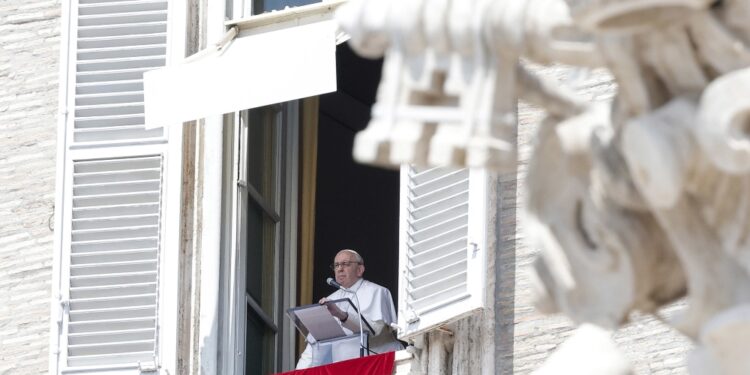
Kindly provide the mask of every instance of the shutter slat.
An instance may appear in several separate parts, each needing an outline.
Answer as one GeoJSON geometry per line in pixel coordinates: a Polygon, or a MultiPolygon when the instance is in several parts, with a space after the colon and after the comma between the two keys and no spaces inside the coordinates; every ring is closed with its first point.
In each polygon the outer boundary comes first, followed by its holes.
{"type": "Polygon", "coordinates": [[[144,104],[141,102],[129,102],[125,103],[103,104],[93,105],[77,106],[75,110],[76,116],[85,117],[110,116],[111,115],[128,115],[139,114],[143,112],[144,104]]]}
{"type": "Polygon", "coordinates": [[[156,252],[156,248],[146,248],[144,249],[120,250],[114,250],[86,253],[72,254],[71,259],[71,266],[82,264],[131,261],[148,260],[155,260],[156,252]]]}
{"type": "Polygon", "coordinates": [[[166,3],[162,1],[132,1],[128,2],[124,1],[118,1],[115,2],[84,4],[79,5],[79,14],[84,15],[102,14],[111,13],[122,13],[147,10],[166,10],[166,3]]]}
{"type": "Polygon", "coordinates": [[[112,240],[102,240],[82,242],[72,244],[72,253],[76,254],[107,251],[111,251],[135,249],[149,247],[156,247],[158,239],[158,237],[145,237],[143,238],[118,239],[112,240]]]}
{"type": "Polygon", "coordinates": [[[145,69],[164,66],[165,60],[165,56],[139,56],[141,57],[87,60],[79,62],[77,66],[77,72],[95,72],[99,73],[110,72],[118,72],[139,69],[145,69]]]}
{"type": "Polygon", "coordinates": [[[158,180],[160,171],[158,168],[152,168],[148,167],[140,168],[135,168],[131,166],[131,168],[126,170],[109,170],[103,171],[81,172],[77,173],[76,179],[76,183],[85,184],[90,184],[100,182],[108,182],[120,180],[124,178],[128,180],[158,180]]]}
{"type": "Polygon", "coordinates": [[[125,239],[135,237],[154,236],[158,234],[158,225],[151,225],[153,226],[132,227],[117,229],[97,229],[78,231],[72,231],[72,237],[73,241],[88,241],[97,240],[120,239],[125,239]]]}
{"type": "Polygon", "coordinates": [[[130,295],[153,294],[156,292],[156,283],[142,283],[138,284],[121,285],[102,287],[93,287],[71,288],[70,293],[71,299],[84,299],[97,298],[115,295],[130,295]]]}
{"type": "Polygon", "coordinates": [[[146,44],[123,46],[112,47],[88,48],[84,49],[80,48],[78,50],[78,57],[79,61],[103,59],[113,59],[131,57],[162,56],[165,56],[167,52],[165,43],[156,43],[154,44],[146,44]]]}
{"type": "Polygon", "coordinates": [[[99,333],[89,333],[73,334],[69,336],[71,345],[81,345],[105,343],[111,339],[115,339],[121,342],[146,340],[153,339],[154,335],[154,331],[151,329],[137,329],[139,330],[114,331],[99,333]]]}
{"type": "Polygon", "coordinates": [[[131,363],[136,364],[140,362],[146,362],[153,361],[154,354],[153,350],[149,351],[132,353],[123,353],[104,355],[81,356],[77,356],[69,359],[68,365],[72,367],[95,366],[99,366],[123,364],[131,363]]]}
{"type": "MultiPolygon", "coordinates": [[[[465,291],[467,287],[464,283],[461,285],[457,285],[428,297],[424,298],[409,306],[409,308],[421,315],[433,312],[442,308],[447,308],[453,305],[464,303],[467,299],[471,298],[471,294],[465,291]]],[[[454,319],[456,317],[451,317],[443,320],[447,322],[454,319]]]]}
{"type": "Polygon", "coordinates": [[[101,320],[93,321],[71,322],[69,324],[69,330],[71,334],[87,332],[96,332],[117,331],[135,329],[143,329],[155,327],[155,320],[154,316],[149,316],[145,317],[137,317],[101,320]]]}
{"type": "Polygon", "coordinates": [[[130,193],[132,194],[146,192],[158,192],[160,181],[158,180],[135,180],[137,181],[104,182],[89,184],[81,183],[74,188],[77,195],[91,197],[98,197],[122,193],[130,193]]]}
{"type": "Polygon", "coordinates": [[[466,242],[463,237],[431,249],[418,254],[415,254],[410,258],[411,262],[409,265],[411,269],[421,265],[439,261],[443,257],[454,253],[460,250],[465,252],[466,246],[466,242]]]}
{"type": "Polygon", "coordinates": [[[443,257],[441,262],[420,265],[421,267],[412,269],[412,279],[411,286],[416,294],[422,288],[435,283],[439,283],[445,281],[445,275],[459,275],[466,270],[466,259],[465,250],[443,257]]]}
{"type": "Polygon", "coordinates": [[[434,225],[415,232],[412,236],[412,240],[416,242],[437,236],[457,228],[465,227],[468,223],[468,215],[464,213],[463,215],[450,218],[446,221],[440,222],[434,225]]]}
{"type": "Polygon", "coordinates": [[[423,195],[460,182],[467,181],[469,177],[469,171],[466,169],[452,170],[445,168],[436,168],[423,175],[419,174],[415,175],[412,180],[412,192],[416,195],[423,195]]]}
{"type": "Polygon", "coordinates": [[[468,210],[468,202],[463,202],[457,205],[451,206],[441,211],[438,211],[431,214],[422,216],[419,218],[414,217],[410,227],[415,231],[419,231],[450,220],[454,217],[464,215],[468,210]]]}
{"type": "Polygon", "coordinates": [[[468,186],[468,179],[460,179],[462,180],[446,185],[438,185],[439,188],[422,194],[417,198],[415,198],[414,204],[417,206],[423,206],[431,202],[436,202],[441,201],[449,197],[467,192],[468,186]]]}
{"type": "Polygon", "coordinates": [[[88,42],[95,42],[106,38],[119,37],[134,37],[151,34],[157,36],[166,35],[167,25],[166,21],[155,21],[151,22],[146,22],[127,24],[106,25],[84,26],[78,28],[78,33],[81,43],[88,42]]]}
{"type": "MultiPolygon", "coordinates": [[[[141,77],[143,72],[142,68],[131,72],[124,72],[125,74],[132,73],[132,77],[126,76],[124,79],[121,71],[114,74],[100,73],[85,75],[82,74],[76,87],[76,94],[101,94],[138,91],[142,92],[143,88],[143,83],[141,78],[134,79],[133,77],[141,77]]],[[[80,120],[75,119],[76,123],[80,120]]]]}
{"type": "Polygon", "coordinates": [[[68,345],[69,354],[72,356],[80,356],[95,355],[127,353],[150,351],[153,351],[155,341],[151,339],[149,340],[117,342],[109,342],[93,344],[73,345],[68,345]]]}
{"type": "Polygon", "coordinates": [[[139,25],[150,22],[158,22],[166,19],[167,11],[149,11],[122,13],[101,14],[91,15],[82,15],[78,17],[79,22],[78,25],[82,28],[89,26],[118,25],[136,24],[139,25]]]}
{"type": "Polygon", "coordinates": [[[442,200],[433,202],[428,202],[421,206],[416,206],[416,201],[415,204],[416,208],[411,211],[413,219],[416,220],[438,213],[447,209],[453,207],[468,203],[468,190],[463,192],[450,196],[442,200]]]}
{"type": "Polygon", "coordinates": [[[78,51],[85,51],[94,49],[125,48],[140,46],[157,45],[164,45],[166,42],[166,33],[160,32],[143,33],[141,34],[132,32],[124,35],[119,35],[78,38],[78,51]]]}
{"type": "Polygon", "coordinates": [[[100,206],[75,209],[73,213],[73,219],[79,219],[109,217],[131,215],[135,215],[148,214],[158,212],[158,205],[155,203],[148,202],[141,204],[119,205],[100,206]]]}
{"type": "Polygon", "coordinates": [[[144,282],[156,282],[156,271],[150,272],[135,272],[122,274],[100,275],[88,275],[71,277],[71,288],[91,286],[104,286],[130,284],[136,284],[144,282]]]}
{"type": "Polygon", "coordinates": [[[102,93],[84,94],[76,94],[76,105],[79,101],[86,102],[103,104],[111,101],[124,100],[128,98],[142,98],[144,94],[140,91],[136,90],[135,91],[115,92],[102,93]]]}
{"type": "Polygon", "coordinates": [[[80,189],[87,188],[105,188],[119,183],[125,185],[130,186],[135,183],[147,183],[160,182],[159,175],[161,169],[152,167],[149,160],[143,160],[133,159],[120,164],[99,165],[93,164],[81,168],[80,172],[76,173],[75,180],[76,188],[80,189]]]}
{"type": "MultiPolygon", "coordinates": [[[[119,52],[117,53],[110,51],[103,50],[107,52],[105,56],[97,58],[85,58],[85,54],[93,52],[86,52],[79,54],[78,73],[98,71],[115,71],[150,66],[151,62],[155,60],[163,60],[166,56],[162,53],[141,53],[144,49],[141,45],[127,53],[120,48],[114,50],[119,52]],[[113,53],[120,56],[111,56],[113,53]]],[[[102,51],[102,48],[97,51],[102,51]]]]}
{"type": "Polygon", "coordinates": [[[83,299],[71,299],[70,303],[71,309],[84,310],[114,308],[146,305],[153,302],[156,297],[156,293],[151,294],[135,295],[127,295],[112,297],[103,297],[83,299]]]}
{"type": "MultiPolygon", "coordinates": [[[[145,2],[151,2],[155,0],[79,0],[79,4],[82,6],[93,6],[99,4],[124,4],[138,2],[136,3],[145,2]]],[[[165,0],[158,0],[163,1],[165,0]]]]}
{"type": "Polygon", "coordinates": [[[134,68],[124,68],[108,70],[86,71],[79,71],[76,75],[78,86],[76,86],[76,94],[115,93],[125,91],[143,91],[143,84],[142,79],[145,72],[152,69],[149,67],[136,67],[134,68]]]}
{"type": "Polygon", "coordinates": [[[71,274],[74,276],[96,275],[113,274],[117,274],[129,272],[146,272],[155,270],[156,263],[154,259],[147,261],[115,262],[84,264],[71,266],[71,274]]]}
{"type": "Polygon", "coordinates": [[[466,294],[466,273],[464,272],[447,278],[440,282],[437,282],[421,288],[414,289],[409,295],[412,300],[410,307],[417,311],[425,307],[438,302],[442,299],[450,299],[452,296],[466,294]]]}
{"type": "Polygon", "coordinates": [[[107,217],[101,217],[81,219],[73,219],[73,230],[106,229],[146,225],[157,225],[159,218],[158,213],[150,213],[152,214],[138,215],[127,215],[107,217]]]}
{"type": "Polygon", "coordinates": [[[76,127],[75,132],[80,133],[91,132],[103,129],[107,130],[122,129],[138,127],[143,127],[145,130],[145,118],[141,115],[129,115],[127,116],[111,116],[94,118],[82,119],[76,122],[76,127]]]}
{"type": "Polygon", "coordinates": [[[468,226],[464,225],[453,230],[424,240],[419,242],[414,242],[410,244],[413,254],[418,254],[440,246],[445,243],[454,241],[460,239],[465,240],[467,239],[466,234],[468,226]]]}
{"type": "MultiPolygon", "coordinates": [[[[122,195],[128,192],[127,188],[134,188],[130,191],[130,195],[154,192],[154,186],[158,186],[161,181],[149,179],[147,175],[145,179],[132,179],[133,175],[123,174],[119,177],[115,177],[109,176],[98,181],[87,180],[87,176],[80,176],[76,179],[82,182],[74,188],[78,193],[82,193],[86,196],[78,197],[82,199],[101,197],[109,195],[122,195]],[[119,185],[117,181],[112,181],[120,178],[119,185]]],[[[113,204],[103,204],[103,206],[113,206],[113,204]]]]}
{"type": "Polygon", "coordinates": [[[93,196],[74,198],[74,202],[83,207],[91,207],[98,206],[105,207],[109,205],[135,204],[144,203],[150,203],[159,198],[159,191],[154,191],[152,192],[142,192],[113,194],[104,194],[93,196]]]}
{"type": "Polygon", "coordinates": [[[128,272],[147,272],[155,269],[155,260],[146,260],[144,261],[112,262],[97,263],[83,264],[71,266],[72,273],[76,276],[109,274],[116,274],[128,272]]]}
{"type": "Polygon", "coordinates": [[[157,138],[163,136],[163,129],[161,128],[146,129],[145,126],[139,126],[137,127],[124,127],[116,129],[100,129],[100,131],[84,133],[76,132],[74,138],[76,142],[82,143],[102,143],[115,138],[134,140],[157,138]]]}
{"type": "Polygon", "coordinates": [[[454,179],[458,176],[468,177],[468,169],[454,169],[442,167],[438,167],[426,169],[421,168],[417,169],[412,167],[412,173],[410,179],[413,186],[420,186],[436,180],[445,179],[454,179]]]}
{"type": "MultiPolygon", "coordinates": [[[[144,305],[142,306],[130,306],[126,308],[93,309],[89,310],[77,310],[70,313],[70,320],[71,324],[88,323],[94,323],[118,321],[124,318],[137,319],[152,319],[156,313],[156,305],[144,305]]],[[[77,332],[81,332],[80,328],[77,332]]]]}
{"type": "Polygon", "coordinates": [[[81,161],[76,163],[75,168],[76,177],[87,174],[100,172],[105,173],[110,173],[123,172],[140,169],[144,169],[161,168],[161,156],[148,156],[125,158],[81,161]]]}
{"type": "Polygon", "coordinates": [[[92,94],[76,95],[76,106],[83,106],[111,104],[142,103],[144,99],[142,93],[138,92],[120,92],[118,93],[110,93],[92,94]]]}

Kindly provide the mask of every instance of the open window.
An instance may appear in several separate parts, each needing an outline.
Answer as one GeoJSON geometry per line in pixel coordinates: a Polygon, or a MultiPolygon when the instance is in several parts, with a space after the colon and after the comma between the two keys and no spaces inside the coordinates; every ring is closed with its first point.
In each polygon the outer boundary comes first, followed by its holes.
{"type": "Polygon", "coordinates": [[[232,178],[224,181],[235,198],[226,200],[225,209],[234,212],[233,224],[224,226],[234,228],[234,239],[223,254],[223,271],[229,286],[223,294],[227,310],[222,324],[226,335],[223,366],[237,374],[260,374],[291,369],[296,362],[299,349],[297,333],[285,315],[285,310],[296,305],[312,303],[334,291],[323,282],[331,273],[329,266],[336,252],[345,248],[357,249],[366,260],[366,278],[388,288],[397,296],[399,172],[356,164],[352,158],[351,149],[355,133],[366,126],[380,73],[380,62],[360,59],[344,44],[337,53],[339,91],[321,96],[241,111],[232,116],[226,141],[229,148],[236,151],[225,156],[232,178]]]}
{"type": "Polygon", "coordinates": [[[337,91],[316,97],[242,111],[232,117],[237,138],[228,142],[236,147],[237,175],[231,186],[240,198],[228,207],[237,210],[236,245],[225,262],[225,271],[234,275],[234,316],[225,315],[225,325],[233,326],[229,334],[234,335],[228,353],[235,353],[229,362],[236,373],[252,374],[292,369],[303,344],[284,314],[288,307],[314,302],[334,291],[323,282],[331,273],[329,266],[337,251],[346,248],[357,249],[366,260],[365,278],[388,288],[396,300],[402,336],[406,338],[458,319],[484,307],[485,243],[487,176],[480,171],[404,167],[402,171],[382,169],[353,162],[352,151],[354,135],[367,125],[380,78],[382,62],[363,59],[357,56],[345,45],[338,45],[336,55],[337,91]],[[249,182],[254,163],[261,163],[269,182],[249,182]],[[252,277],[257,289],[254,293],[248,290],[252,277]]]}

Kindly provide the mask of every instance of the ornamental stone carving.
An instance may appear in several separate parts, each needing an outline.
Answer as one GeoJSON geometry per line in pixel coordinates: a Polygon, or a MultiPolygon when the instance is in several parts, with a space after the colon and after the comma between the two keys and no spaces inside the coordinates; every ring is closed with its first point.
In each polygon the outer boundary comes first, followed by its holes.
{"type": "Polygon", "coordinates": [[[750,46],[750,0],[513,0],[351,0],[337,16],[354,49],[366,57],[385,56],[383,76],[369,126],[356,136],[354,154],[360,162],[393,167],[403,163],[484,167],[503,172],[516,170],[516,104],[520,99],[545,108],[546,114],[537,134],[526,181],[525,228],[543,251],[534,265],[538,307],[544,312],[565,314],[581,325],[578,332],[539,369],[539,373],[625,374],[631,371],[608,334],[627,322],[632,312],[656,313],[666,305],[686,295],[687,310],[670,324],[696,342],[687,364],[691,374],[750,374],[750,357],[744,353],[750,342],[750,46]],[[617,84],[616,96],[607,103],[590,103],[531,72],[522,61],[609,69],[617,84]]]}

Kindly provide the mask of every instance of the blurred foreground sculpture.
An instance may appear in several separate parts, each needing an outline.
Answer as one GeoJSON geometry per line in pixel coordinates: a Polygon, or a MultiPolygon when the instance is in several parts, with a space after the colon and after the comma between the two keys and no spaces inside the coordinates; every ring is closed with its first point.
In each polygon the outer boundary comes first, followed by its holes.
{"type": "MultiPolygon", "coordinates": [[[[487,167],[502,172],[516,170],[516,105],[519,98],[545,108],[547,116],[539,127],[527,177],[526,225],[530,237],[538,241],[543,253],[534,266],[539,309],[564,313],[587,329],[553,355],[539,373],[572,373],[576,357],[585,351],[596,361],[590,343],[607,341],[599,332],[610,332],[625,324],[633,311],[651,313],[685,295],[688,306],[683,316],[669,323],[697,344],[687,362],[691,374],[750,374],[750,357],[744,353],[750,342],[750,48],[750,0],[398,0],[353,0],[337,14],[342,27],[350,34],[352,47],[365,57],[385,56],[383,76],[369,126],[356,136],[354,154],[359,161],[384,166],[397,166],[402,163],[487,167]],[[521,58],[544,64],[557,63],[588,68],[607,67],[618,84],[616,95],[609,103],[588,103],[533,74],[518,62],[521,58]]],[[[630,371],[618,358],[605,371],[595,366],[577,372],[620,374],[630,371]]],[[[597,343],[608,359],[617,357],[615,347],[597,343]]]]}

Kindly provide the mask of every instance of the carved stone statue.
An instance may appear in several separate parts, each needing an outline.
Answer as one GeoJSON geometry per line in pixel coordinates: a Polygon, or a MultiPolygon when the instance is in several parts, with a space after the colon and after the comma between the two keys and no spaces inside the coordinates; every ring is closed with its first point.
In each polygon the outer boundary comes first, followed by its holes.
{"type": "MultiPolygon", "coordinates": [[[[516,105],[519,98],[545,108],[547,115],[538,131],[527,177],[526,229],[544,250],[534,266],[539,308],[546,312],[563,312],[586,329],[551,358],[539,373],[564,373],[592,340],[605,341],[600,333],[618,329],[634,310],[651,313],[686,294],[688,307],[682,317],[669,323],[697,344],[687,363],[693,374],[750,374],[750,357],[744,352],[750,343],[750,0],[390,0],[353,0],[337,14],[342,26],[350,35],[353,48],[366,57],[385,56],[383,76],[370,125],[355,140],[354,156],[362,162],[391,167],[404,163],[485,167],[501,171],[516,170],[516,105]],[[617,94],[609,103],[591,104],[538,77],[518,61],[608,68],[618,85],[617,94]]],[[[620,361],[612,361],[607,371],[590,369],[590,373],[628,373],[620,361]]],[[[615,350],[605,345],[596,345],[615,357],[615,350]]]]}

